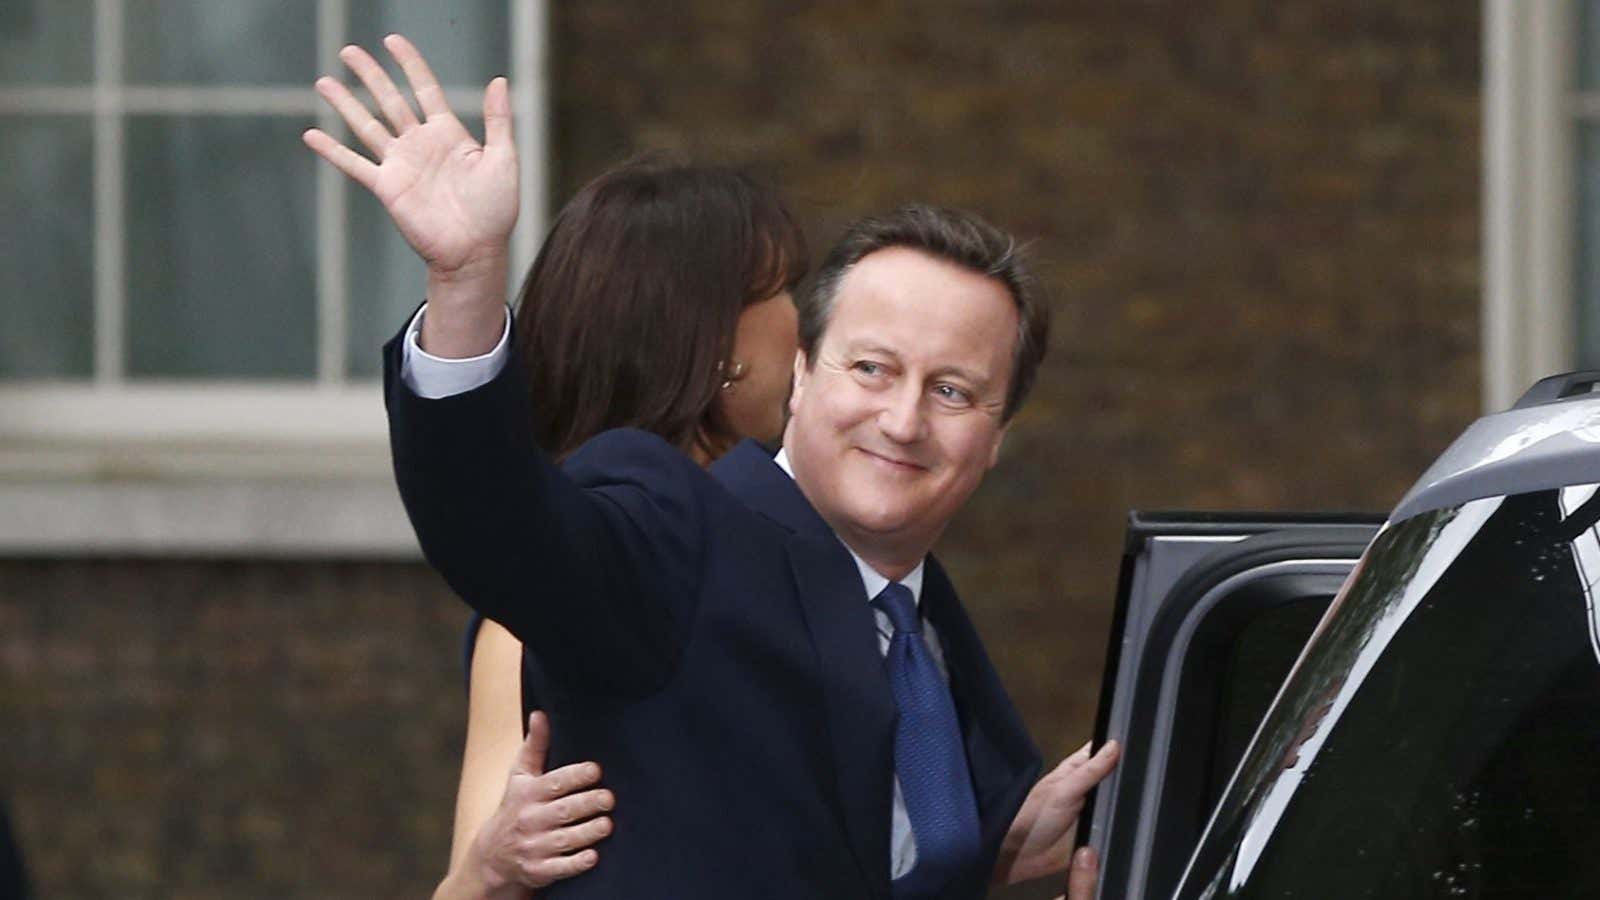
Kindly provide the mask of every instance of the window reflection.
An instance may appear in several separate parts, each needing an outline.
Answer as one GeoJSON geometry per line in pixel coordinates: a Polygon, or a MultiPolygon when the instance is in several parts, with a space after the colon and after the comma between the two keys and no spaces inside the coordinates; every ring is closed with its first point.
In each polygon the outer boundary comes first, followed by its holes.
{"type": "Polygon", "coordinates": [[[480,88],[495,76],[511,74],[508,44],[505,37],[510,31],[509,4],[503,0],[455,0],[449,3],[418,3],[407,0],[348,0],[349,21],[348,40],[375,48],[383,36],[394,31],[404,34],[425,52],[435,73],[444,84],[480,88]]]}
{"type": "Polygon", "coordinates": [[[0,242],[7,264],[0,269],[0,378],[88,377],[93,364],[93,235],[91,181],[87,176],[92,169],[91,125],[85,119],[49,116],[14,116],[0,119],[0,210],[0,242]]]}
{"type": "MultiPolygon", "coordinates": [[[[1600,663],[1600,623],[1597,623],[1594,596],[1596,582],[1600,580],[1600,533],[1595,526],[1590,526],[1577,535],[1571,542],[1578,570],[1579,582],[1583,587],[1585,608],[1588,624],[1591,648],[1600,663]]],[[[1564,516],[1570,518],[1581,513],[1585,505],[1595,501],[1599,485],[1576,485],[1560,489],[1560,505],[1564,516]]]]}
{"type": "Polygon", "coordinates": [[[124,26],[126,33],[126,70],[123,78],[130,83],[182,83],[223,85],[306,84],[316,76],[317,0],[276,0],[270,3],[219,3],[214,0],[126,0],[124,26]]]}
{"type": "Polygon", "coordinates": [[[129,374],[160,377],[314,377],[316,360],[315,261],[314,233],[308,224],[315,220],[313,159],[307,153],[292,153],[302,125],[291,120],[241,117],[133,117],[128,128],[129,167],[128,176],[129,374]]]}
{"type": "Polygon", "coordinates": [[[1591,895],[1600,890],[1600,857],[1589,849],[1590,797],[1600,790],[1600,772],[1591,764],[1600,741],[1600,678],[1590,589],[1600,556],[1595,528],[1600,502],[1590,487],[1486,500],[1416,517],[1381,534],[1275,706],[1192,860],[1179,897],[1254,897],[1318,896],[1538,898],[1591,895]]]}
{"type": "Polygon", "coordinates": [[[0,84],[53,85],[85,84],[94,78],[94,50],[92,17],[88,13],[89,4],[80,2],[19,2],[9,0],[0,4],[0,84]]]}

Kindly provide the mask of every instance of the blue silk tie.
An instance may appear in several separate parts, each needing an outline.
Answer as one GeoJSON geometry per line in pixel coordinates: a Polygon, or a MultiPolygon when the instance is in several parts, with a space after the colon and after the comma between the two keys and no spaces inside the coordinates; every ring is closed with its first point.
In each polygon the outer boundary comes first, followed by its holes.
{"type": "Polygon", "coordinates": [[[981,838],[978,816],[958,720],[951,695],[921,633],[921,622],[910,589],[892,581],[871,602],[891,620],[894,629],[885,661],[898,712],[894,742],[895,767],[916,845],[917,861],[912,870],[891,884],[894,900],[919,900],[937,895],[955,873],[972,863],[979,854],[981,838]]]}

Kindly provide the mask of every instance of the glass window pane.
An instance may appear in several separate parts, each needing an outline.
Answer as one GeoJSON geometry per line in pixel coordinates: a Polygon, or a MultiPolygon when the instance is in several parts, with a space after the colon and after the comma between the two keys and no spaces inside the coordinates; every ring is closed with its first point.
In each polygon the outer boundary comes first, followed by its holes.
{"type": "Polygon", "coordinates": [[[7,261],[0,268],[0,377],[37,376],[89,376],[92,372],[93,342],[93,229],[92,196],[93,147],[92,126],[86,118],[9,116],[0,118],[0,210],[0,259],[7,261]]]}
{"type": "MultiPolygon", "coordinates": [[[[395,334],[425,296],[425,266],[397,231],[381,204],[363,189],[351,184],[349,190],[348,287],[350,302],[347,330],[347,374],[356,378],[378,377],[382,372],[381,345],[395,334]]],[[[482,116],[462,116],[462,121],[477,138],[482,139],[482,116]]],[[[511,289],[519,288],[522,272],[511,273],[511,289]]]]}
{"type": "Polygon", "coordinates": [[[0,83],[43,84],[83,84],[93,80],[93,5],[85,0],[70,2],[19,2],[8,0],[0,4],[0,83]]]}
{"type": "Polygon", "coordinates": [[[1577,164],[1578,196],[1574,268],[1578,309],[1578,364],[1582,369],[1600,365],[1600,253],[1595,252],[1600,246],[1600,125],[1580,125],[1577,164]]]}
{"type": "Polygon", "coordinates": [[[310,377],[315,373],[316,345],[314,157],[298,144],[303,121],[238,117],[130,117],[127,130],[128,368],[130,375],[194,377],[310,377]]]}
{"type": "Polygon", "coordinates": [[[1578,32],[1578,61],[1579,69],[1577,82],[1581,90],[1593,90],[1600,86],[1600,0],[1580,0],[1578,12],[1579,27],[1578,32]]]}
{"type": "Polygon", "coordinates": [[[350,0],[348,41],[372,50],[394,70],[398,70],[381,50],[380,38],[392,32],[404,33],[426,57],[441,82],[448,86],[481,86],[497,75],[509,75],[509,4],[504,0],[474,0],[470,2],[418,3],[407,0],[350,0]]]}
{"type": "Polygon", "coordinates": [[[1311,594],[1292,602],[1257,613],[1239,632],[1230,648],[1223,670],[1220,716],[1216,733],[1218,740],[1206,793],[1196,805],[1197,821],[1202,821],[1218,800],[1217,796],[1238,764],[1277,691],[1332,600],[1331,595],[1311,594]]]}
{"type": "Polygon", "coordinates": [[[270,3],[218,3],[214,0],[127,0],[125,17],[126,47],[125,79],[131,83],[260,84],[307,85],[316,75],[316,39],[317,5],[315,0],[280,0],[270,3]]]}
{"type": "Polygon", "coordinates": [[[381,371],[380,346],[402,326],[408,313],[424,299],[425,273],[423,264],[394,228],[381,204],[363,191],[352,190],[349,205],[349,285],[350,311],[347,328],[347,374],[353,377],[376,377],[381,371]]]}

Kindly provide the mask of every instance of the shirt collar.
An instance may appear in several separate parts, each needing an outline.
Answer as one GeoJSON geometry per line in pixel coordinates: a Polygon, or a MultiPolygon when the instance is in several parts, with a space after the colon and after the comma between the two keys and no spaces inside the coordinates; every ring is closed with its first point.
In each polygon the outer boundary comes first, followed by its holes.
{"type": "MultiPolygon", "coordinates": [[[[889,584],[889,580],[874,569],[846,543],[841,540],[857,566],[869,601],[874,598],[889,584]]],[[[915,568],[898,582],[911,591],[915,602],[920,609],[920,596],[924,577],[925,559],[917,564],[915,568]]],[[[774,458],[774,463],[793,479],[794,474],[785,449],[780,449],[774,458]]]]}

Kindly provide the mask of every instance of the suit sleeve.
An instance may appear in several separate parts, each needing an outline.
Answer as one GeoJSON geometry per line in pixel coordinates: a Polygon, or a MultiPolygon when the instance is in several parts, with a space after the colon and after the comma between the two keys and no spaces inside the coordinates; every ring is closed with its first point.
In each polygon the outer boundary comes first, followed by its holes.
{"type": "Polygon", "coordinates": [[[641,695],[659,686],[671,672],[690,616],[700,565],[705,473],[660,438],[636,430],[602,434],[572,457],[564,473],[532,441],[526,384],[514,359],[488,384],[447,398],[423,399],[399,380],[402,335],[385,346],[385,396],[397,485],[425,556],[461,598],[482,614],[501,623],[538,655],[550,676],[572,691],[620,696],[641,695]]]}

